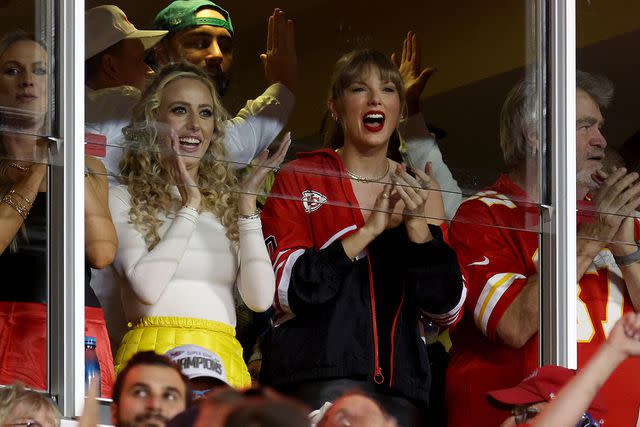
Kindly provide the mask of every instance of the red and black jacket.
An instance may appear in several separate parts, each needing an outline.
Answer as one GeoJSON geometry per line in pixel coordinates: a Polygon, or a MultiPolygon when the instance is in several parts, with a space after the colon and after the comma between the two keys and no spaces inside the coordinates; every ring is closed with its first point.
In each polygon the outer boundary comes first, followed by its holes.
{"type": "Polygon", "coordinates": [[[410,243],[404,225],[381,233],[353,262],[344,252],[341,240],[365,224],[359,206],[341,160],[334,151],[326,149],[304,154],[279,172],[263,211],[263,230],[276,274],[276,319],[263,348],[262,382],[275,386],[293,384],[301,381],[340,378],[368,379],[384,387],[390,387],[406,398],[427,402],[429,393],[430,375],[426,347],[418,332],[417,319],[421,312],[445,327],[458,320],[466,293],[455,253],[443,240],[439,227],[430,227],[435,239],[423,244],[410,243]]]}

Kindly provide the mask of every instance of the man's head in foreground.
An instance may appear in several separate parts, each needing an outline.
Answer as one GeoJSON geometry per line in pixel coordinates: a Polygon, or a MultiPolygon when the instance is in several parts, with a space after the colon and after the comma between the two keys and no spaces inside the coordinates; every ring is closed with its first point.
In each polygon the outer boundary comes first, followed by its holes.
{"type": "Polygon", "coordinates": [[[119,375],[114,386],[113,399],[111,410],[113,425],[120,427],[164,427],[169,420],[189,406],[192,400],[190,386],[187,379],[180,371],[176,364],[165,356],[159,355],[151,351],[137,353],[133,356],[119,375]]]}
{"type": "MultiPolygon", "coordinates": [[[[548,365],[540,368],[516,386],[505,389],[492,391],[486,394],[491,404],[499,408],[511,411],[511,416],[504,421],[501,427],[509,427],[524,424],[539,414],[547,403],[556,398],[562,387],[575,376],[575,371],[560,366],[548,365]]],[[[585,424],[579,423],[579,427],[598,427],[603,422],[600,418],[604,413],[604,406],[597,396],[592,403],[588,412],[583,417],[585,424]]]]}
{"type": "Polygon", "coordinates": [[[185,60],[205,70],[215,83],[219,93],[223,95],[228,85],[233,58],[233,41],[234,31],[230,14],[224,8],[209,0],[175,0],[159,12],[154,21],[156,28],[169,31],[167,37],[163,40],[157,53],[156,59],[160,66],[168,62],[185,60]]]}
{"type": "Polygon", "coordinates": [[[320,412],[321,418],[316,425],[318,427],[335,427],[348,425],[355,427],[397,427],[397,423],[395,419],[384,411],[380,404],[360,391],[353,391],[345,394],[334,401],[333,404],[323,407],[320,412]]]}
{"type": "Polygon", "coordinates": [[[121,9],[113,5],[103,5],[87,10],[85,14],[85,25],[87,35],[85,45],[85,77],[87,85],[93,89],[99,89],[122,86],[132,86],[142,90],[146,78],[153,72],[144,61],[145,51],[160,41],[167,31],[158,31],[138,30],[128,19],[121,9]]]}

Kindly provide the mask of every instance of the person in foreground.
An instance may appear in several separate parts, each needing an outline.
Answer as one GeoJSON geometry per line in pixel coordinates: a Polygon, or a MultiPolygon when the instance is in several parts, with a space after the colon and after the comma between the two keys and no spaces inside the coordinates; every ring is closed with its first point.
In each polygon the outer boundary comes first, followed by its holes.
{"type": "Polygon", "coordinates": [[[429,169],[412,171],[388,158],[389,139],[396,130],[404,104],[404,90],[399,71],[384,55],[372,49],[348,53],[336,63],[331,81],[328,103],[333,125],[329,126],[325,140],[333,147],[303,154],[279,172],[264,210],[265,237],[277,278],[276,318],[264,345],[261,380],[282,392],[300,398],[315,409],[352,389],[364,389],[404,425],[417,425],[429,394],[430,374],[425,345],[419,337],[416,324],[418,313],[424,313],[444,326],[455,322],[463,305],[465,290],[455,254],[442,239],[438,221],[432,222],[427,218],[443,218],[443,203],[429,169]]]}
{"type": "Polygon", "coordinates": [[[513,415],[506,420],[501,427],[526,424],[537,427],[598,427],[607,425],[607,408],[602,401],[602,396],[597,393],[616,368],[628,358],[640,356],[640,314],[634,312],[626,314],[616,322],[607,340],[599,349],[586,366],[577,372],[557,366],[544,366],[517,386],[510,389],[498,390],[488,393],[489,398],[500,404],[511,406],[513,415]]]}
{"type": "MultiPolygon", "coordinates": [[[[150,351],[135,354],[124,369],[120,373],[114,386],[113,401],[111,406],[112,424],[117,427],[164,427],[169,420],[190,406],[192,399],[189,381],[182,373],[176,364],[169,358],[150,351]]],[[[84,409],[82,427],[95,427],[95,420],[91,420],[91,415],[95,415],[95,404],[90,395],[84,409]]]]}
{"type": "Polygon", "coordinates": [[[31,390],[26,390],[21,383],[17,383],[12,386],[0,390],[0,425],[5,426],[23,426],[44,427],[60,427],[60,422],[61,414],[51,400],[39,393],[31,390]]]}
{"type": "Polygon", "coordinates": [[[115,358],[117,372],[136,351],[152,350],[162,354],[179,345],[196,344],[222,357],[229,384],[238,387],[250,387],[250,377],[242,357],[242,349],[235,337],[234,291],[236,286],[243,301],[253,311],[265,311],[271,306],[275,289],[274,276],[262,236],[260,216],[256,206],[256,193],[268,172],[283,160],[290,141],[288,136],[269,160],[266,149],[258,158],[258,164],[240,184],[234,171],[225,160],[224,131],[222,123],[226,116],[212,83],[204,71],[190,64],[178,63],[163,68],[147,88],[135,108],[131,123],[125,130],[132,143],[127,149],[121,165],[123,184],[110,190],[110,205],[120,242],[114,266],[126,316],[132,328],[125,336],[115,358]]]}
{"type": "Polygon", "coordinates": [[[332,403],[328,402],[320,409],[312,412],[309,416],[311,421],[312,427],[337,427],[341,426],[364,427],[398,427],[396,420],[391,416],[386,413],[380,404],[363,393],[358,391],[350,391],[341,396],[332,403]]]}

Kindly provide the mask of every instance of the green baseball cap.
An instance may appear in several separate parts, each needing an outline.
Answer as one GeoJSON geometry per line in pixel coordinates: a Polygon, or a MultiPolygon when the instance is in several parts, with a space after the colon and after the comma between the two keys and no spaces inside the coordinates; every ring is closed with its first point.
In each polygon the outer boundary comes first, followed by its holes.
{"type": "Polygon", "coordinates": [[[190,27],[204,25],[208,25],[227,29],[232,36],[234,33],[230,15],[226,10],[210,0],[175,0],[156,15],[154,22],[155,26],[160,29],[166,30],[172,33],[177,32],[190,27]],[[225,17],[226,21],[221,19],[208,17],[196,17],[196,13],[202,9],[212,9],[219,12],[225,17]]]}

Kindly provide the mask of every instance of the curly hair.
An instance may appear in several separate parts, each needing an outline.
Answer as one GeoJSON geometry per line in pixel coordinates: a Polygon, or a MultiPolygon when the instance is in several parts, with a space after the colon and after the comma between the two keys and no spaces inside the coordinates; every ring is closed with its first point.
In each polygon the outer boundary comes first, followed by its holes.
{"type": "Polygon", "coordinates": [[[0,390],[0,425],[4,425],[10,422],[7,418],[16,407],[18,405],[23,404],[22,410],[28,414],[34,414],[44,409],[46,412],[46,416],[53,426],[59,426],[61,415],[56,406],[45,396],[35,391],[25,389],[21,383],[17,383],[12,386],[0,390]]]}
{"type": "Polygon", "coordinates": [[[130,219],[135,228],[142,233],[149,251],[161,241],[157,229],[164,223],[159,214],[173,215],[180,207],[180,203],[174,196],[175,181],[172,177],[162,144],[159,140],[158,122],[160,106],[164,89],[171,83],[179,79],[191,79],[202,82],[208,89],[213,101],[214,134],[207,150],[200,160],[196,182],[202,195],[202,211],[209,211],[218,217],[226,229],[226,234],[229,239],[238,242],[237,216],[238,212],[238,195],[234,190],[238,181],[235,173],[226,160],[226,151],[223,143],[224,133],[224,122],[228,116],[220,101],[213,84],[205,73],[199,68],[190,64],[181,62],[169,64],[160,70],[144,91],[139,102],[134,107],[130,124],[123,129],[127,142],[127,148],[120,164],[121,180],[127,184],[131,199],[130,219]]]}

